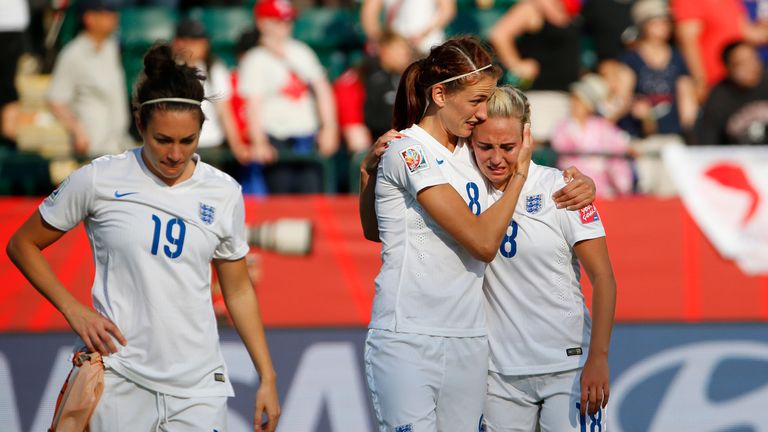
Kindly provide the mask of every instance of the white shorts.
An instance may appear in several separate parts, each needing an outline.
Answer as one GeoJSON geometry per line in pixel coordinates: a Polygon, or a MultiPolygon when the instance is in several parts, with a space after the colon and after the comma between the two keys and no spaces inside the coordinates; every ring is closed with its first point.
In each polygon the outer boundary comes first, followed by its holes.
{"type": "Polygon", "coordinates": [[[594,415],[580,416],[580,383],[581,369],[547,374],[512,376],[489,372],[488,377],[488,390],[484,411],[484,421],[487,432],[533,432],[539,430],[543,432],[606,432],[606,410],[602,408],[594,415]]]}
{"type": "Polygon", "coordinates": [[[394,332],[372,329],[368,332],[365,348],[365,362],[368,385],[380,432],[475,432],[479,429],[486,388],[488,356],[487,337],[446,337],[394,332]]]}
{"type": "Polygon", "coordinates": [[[227,396],[182,398],[159,393],[138,385],[107,368],[104,377],[104,390],[89,424],[91,432],[134,432],[177,431],[222,432],[226,431],[227,407],[227,396]]]}

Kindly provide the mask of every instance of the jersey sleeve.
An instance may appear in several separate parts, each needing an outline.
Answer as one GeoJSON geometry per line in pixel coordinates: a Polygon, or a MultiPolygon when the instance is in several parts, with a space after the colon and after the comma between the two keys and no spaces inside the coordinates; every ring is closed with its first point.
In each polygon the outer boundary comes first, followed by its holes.
{"type": "Polygon", "coordinates": [[[242,195],[238,190],[237,196],[233,198],[234,202],[230,211],[230,218],[228,221],[230,225],[226,231],[227,233],[219,244],[214,253],[214,259],[231,260],[237,260],[244,257],[250,249],[246,239],[245,224],[245,216],[244,203],[242,195]]]}
{"type": "Polygon", "coordinates": [[[382,177],[393,184],[406,190],[414,197],[423,189],[432,186],[449,182],[437,164],[434,157],[425,147],[417,141],[408,139],[405,143],[391,146],[384,154],[381,161],[382,177]]]}
{"type": "Polygon", "coordinates": [[[244,56],[240,64],[238,73],[239,77],[237,92],[245,99],[251,96],[257,96],[261,95],[266,91],[263,87],[263,79],[261,79],[262,61],[263,56],[257,48],[251,48],[244,56]]]}
{"type": "MultiPolygon", "coordinates": [[[[605,231],[598,211],[596,205],[593,203],[582,209],[574,211],[563,209],[556,209],[565,240],[571,246],[575,245],[577,242],[596,238],[605,237],[605,231]]],[[[549,193],[553,193],[566,185],[562,177],[562,171],[555,171],[557,177],[554,181],[553,187],[549,193]]]]}
{"type": "Polygon", "coordinates": [[[68,176],[40,205],[38,209],[41,216],[48,224],[61,231],[68,231],[75,227],[78,223],[87,217],[91,210],[93,200],[95,171],[93,164],[89,164],[77,170],[68,176]]]}

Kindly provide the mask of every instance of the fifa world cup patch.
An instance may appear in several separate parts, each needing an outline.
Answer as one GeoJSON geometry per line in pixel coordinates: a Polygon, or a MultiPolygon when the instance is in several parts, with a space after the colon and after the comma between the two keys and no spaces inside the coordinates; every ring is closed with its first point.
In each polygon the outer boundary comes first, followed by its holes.
{"type": "Polygon", "coordinates": [[[600,219],[596,206],[593,204],[591,204],[579,210],[580,214],[580,219],[582,224],[586,224],[601,220],[600,219]]]}
{"type": "Polygon", "coordinates": [[[201,203],[199,203],[199,216],[201,221],[206,224],[210,225],[214,222],[215,212],[215,207],[201,203]]]}
{"type": "Polygon", "coordinates": [[[536,214],[541,210],[542,206],[542,194],[538,194],[534,195],[526,195],[526,209],[527,213],[532,214],[536,214]]]}
{"type": "Polygon", "coordinates": [[[410,147],[409,147],[400,152],[400,155],[404,161],[408,169],[410,174],[429,168],[429,165],[422,149],[420,145],[415,145],[410,147]]]}

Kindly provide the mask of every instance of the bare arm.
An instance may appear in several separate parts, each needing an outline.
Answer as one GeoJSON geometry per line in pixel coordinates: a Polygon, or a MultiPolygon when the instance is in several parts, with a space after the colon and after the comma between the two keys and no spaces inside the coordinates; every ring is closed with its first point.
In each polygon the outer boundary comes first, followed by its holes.
{"type": "Polygon", "coordinates": [[[592,317],[593,321],[588,358],[582,372],[581,383],[581,413],[595,414],[601,405],[606,408],[610,394],[608,356],[616,302],[616,283],[609,257],[605,237],[578,242],[574,247],[574,251],[582,264],[593,286],[592,317]]]}
{"type": "Polygon", "coordinates": [[[230,99],[222,101],[217,101],[214,105],[218,116],[221,121],[222,126],[224,130],[228,145],[232,153],[241,165],[247,164],[250,160],[249,150],[243,141],[237,128],[232,110],[230,106],[230,99]]]}
{"type": "Polygon", "coordinates": [[[84,126],[76,117],[67,104],[52,101],[48,103],[51,111],[57,119],[72,136],[75,153],[81,155],[87,153],[90,146],[90,138],[84,126]]]}
{"type": "Polygon", "coordinates": [[[687,76],[683,76],[678,79],[676,83],[677,102],[679,114],[679,118],[682,129],[687,131],[693,128],[698,113],[699,105],[697,100],[694,82],[692,78],[687,76]]]}
{"type": "Polygon", "coordinates": [[[454,18],[456,14],[456,0],[438,0],[437,11],[433,20],[423,31],[414,38],[417,43],[422,39],[435,30],[445,28],[454,18]]]}
{"type": "Polygon", "coordinates": [[[315,94],[317,106],[321,124],[317,139],[319,153],[324,156],[331,156],[338,150],[339,144],[339,136],[336,115],[336,110],[335,101],[331,85],[324,76],[312,83],[315,94]]]}
{"type": "Polygon", "coordinates": [[[495,24],[489,36],[490,41],[496,51],[501,62],[506,68],[523,79],[532,80],[538,75],[538,65],[535,61],[521,57],[515,43],[517,37],[527,32],[536,30],[543,22],[543,17],[541,13],[531,1],[517,3],[506,12],[495,24]]]}
{"type": "Polygon", "coordinates": [[[126,345],[126,340],[115,324],[89,307],[79,302],[64,286],[54,273],[41,251],[62,237],[66,233],[52,227],[43,220],[38,211],[35,211],[11,238],[6,249],[8,256],[32,285],[39,292],[58,310],[62,313],[72,329],[80,336],[89,351],[108,355],[117,351],[112,336],[122,345],[126,345]]]}
{"type": "Polygon", "coordinates": [[[360,17],[363,30],[368,40],[374,42],[378,41],[382,32],[380,20],[380,16],[383,6],[383,0],[364,0],[361,9],[361,17],[360,17]]]}
{"type": "Polygon", "coordinates": [[[260,378],[259,388],[257,394],[254,421],[255,430],[275,431],[280,413],[280,409],[276,387],[276,375],[268,348],[257,300],[253,285],[249,277],[245,258],[236,261],[217,260],[213,262],[218,276],[223,296],[234,325],[245,345],[260,378]],[[266,414],[268,418],[267,424],[262,425],[262,414],[266,414]]]}
{"type": "Polygon", "coordinates": [[[509,178],[503,197],[479,215],[473,213],[455,189],[449,184],[441,184],[423,189],[417,194],[417,200],[435,222],[439,225],[471,254],[476,258],[486,262],[492,261],[496,255],[498,247],[511,219],[524,183],[527,177],[532,151],[532,141],[530,135],[530,124],[525,124],[523,135],[523,143],[520,149],[514,175],[509,178]]]}
{"type": "Polygon", "coordinates": [[[371,147],[372,139],[369,129],[361,123],[347,125],[341,128],[341,132],[348,149],[352,153],[357,153],[363,151],[365,151],[371,147]]]}
{"type": "Polygon", "coordinates": [[[277,152],[270,142],[262,124],[261,117],[261,100],[259,96],[251,95],[247,100],[248,132],[251,139],[251,156],[254,161],[262,163],[270,163],[275,161],[277,156],[277,152]]]}
{"type": "Polygon", "coordinates": [[[706,98],[707,90],[706,74],[698,42],[700,35],[703,30],[703,24],[697,20],[687,20],[676,23],[676,34],[679,47],[692,76],[698,101],[702,101],[706,98]]]}

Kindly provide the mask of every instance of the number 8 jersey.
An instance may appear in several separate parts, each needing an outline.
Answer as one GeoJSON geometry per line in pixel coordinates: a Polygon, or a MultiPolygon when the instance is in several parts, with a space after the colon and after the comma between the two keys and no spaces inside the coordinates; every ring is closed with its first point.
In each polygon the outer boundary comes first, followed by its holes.
{"type": "MultiPolygon", "coordinates": [[[[488,325],[490,352],[490,370],[505,375],[526,375],[550,373],[578,368],[585,363],[591,332],[591,321],[580,286],[580,267],[572,246],[580,241],[606,236],[594,204],[575,212],[558,209],[550,196],[565,185],[561,171],[532,164],[511,221],[494,260],[489,264],[485,274],[484,288],[488,309],[488,325]]],[[[489,201],[496,202],[501,196],[501,192],[493,190],[489,201]]]]}
{"type": "Polygon", "coordinates": [[[233,396],[220,350],[216,322],[211,304],[211,259],[235,260],[244,257],[248,250],[244,227],[244,206],[239,185],[229,176],[194,157],[195,171],[191,178],[174,186],[168,186],[145,166],[139,148],[119,155],[101,157],[70,175],[38,208],[42,218],[57,229],[67,232],[83,220],[95,261],[95,275],[92,290],[93,305],[96,310],[113,321],[125,336],[127,344],[116,353],[104,358],[105,365],[138,384],[159,392],[182,397],[233,396]]]}
{"type": "Polygon", "coordinates": [[[486,332],[482,280],[486,264],[475,258],[434,221],[416,199],[419,191],[435,185],[450,184],[463,198],[472,212],[478,214],[485,209],[488,191],[482,176],[472,161],[472,155],[466,142],[461,141],[452,153],[417,125],[401,132],[405,139],[393,141],[380,162],[376,187],[376,211],[382,247],[382,268],[376,279],[376,294],[374,298],[370,328],[400,332],[455,337],[485,336],[486,332]]]}

